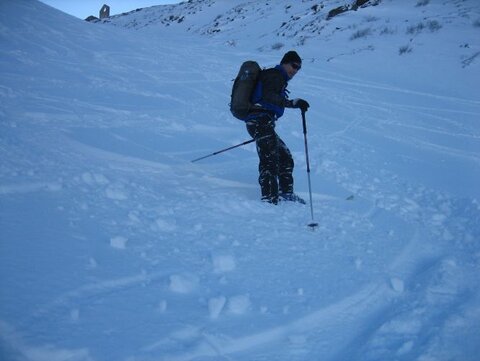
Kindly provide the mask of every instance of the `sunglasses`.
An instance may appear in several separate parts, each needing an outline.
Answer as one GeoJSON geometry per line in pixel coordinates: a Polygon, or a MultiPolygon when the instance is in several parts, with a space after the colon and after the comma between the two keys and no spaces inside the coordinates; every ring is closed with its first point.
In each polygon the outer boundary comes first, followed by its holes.
{"type": "Polygon", "coordinates": [[[290,63],[291,67],[296,70],[299,71],[301,68],[301,64],[295,63],[290,63]]]}

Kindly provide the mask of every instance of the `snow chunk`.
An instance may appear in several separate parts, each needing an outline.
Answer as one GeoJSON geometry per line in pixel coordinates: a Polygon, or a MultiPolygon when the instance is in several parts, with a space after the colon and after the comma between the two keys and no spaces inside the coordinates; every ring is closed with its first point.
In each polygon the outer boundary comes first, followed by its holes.
{"type": "Polygon", "coordinates": [[[95,361],[90,354],[88,349],[66,349],[56,348],[47,344],[46,346],[35,347],[29,346],[22,346],[22,352],[27,355],[29,360],[37,360],[62,361],[66,360],[77,361],[95,361]]]}
{"type": "Polygon", "coordinates": [[[110,239],[110,245],[112,248],[121,249],[125,249],[127,244],[128,240],[127,238],[121,236],[117,236],[110,239]]]}
{"type": "Polygon", "coordinates": [[[49,191],[55,192],[60,191],[64,188],[63,187],[61,183],[47,183],[46,185],[46,189],[49,191]]]}
{"type": "Polygon", "coordinates": [[[216,273],[220,273],[229,272],[235,270],[236,266],[235,260],[233,256],[229,255],[214,255],[216,256],[212,256],[212,260],[215,274],[216,273]]]}
{"type": "Polygon", "coordinates": [[[165,313],[167,309],[168,304],[166,300],[161,300],[163,301],[160,301],[156,308],[157,312],[161,313],[165,313]]]}
{"type": "Polygon", "coordinates": [[[80,317],[80,313],[78,309],[72,309],[70,312],[70,318],[72,322],[78,322],[80,317]]]}
{"type": "Polygon", "coordinates": [[[397,355],[401,356],[407,354],[412,350],[414,346],[414,342],[412,341],[407,341],[398,349],[397,354],[397,355]]]}
{"type": "Polygon", "coordinates": [[[154,222],[152,226],[152,230],[157,231],[169,232],[173,232],[177,228],[175,223],[172,223],[165,220],[161,218],[159,218],[154,222]]]}
{"type": "Polygon", "coordinates": [[[92,176],[89,172],[84,172],[81,177],[83,182],[89,185],[95,184],[92,176]]]}
{"type": "Polygon", "coordinates": [[[294,346],[303,346],[307,343],[307,339],[305,335],[300,335],[290,335],[288,338],[290,344],[294,346]]]}
{"type": "Polygon", "coordinates": [[[235,314],[239,315],[244,314],[250,309],[251,305],[251,303],[249,295],[239,295],[230,298],[228,304],[228,308],[229,312],[235,314]]]}
{"type": "Polygon", "coordinates": [[[90,257],[87,264],[86,268],[89,269],[93,269],[97,268],[98,264],[96,260],[94,258],[90,257]]]}
{"type": "Polygon", "coordinates": [[[114,200],[124,200],[128,199],[128,196],[124,190],[120,187],[116,186],[117,187],[111,186],[109,186],[105,191],[107,198],[114,200]]]}
{"type": "Polygon", "coordinates": [[[447,216],[443,214],[434,214],[432,217],[432,223],[435,225],[440,226],[447,220],[447,216]]]}
{"type": "Polygon", "coordinates": [[[131,222],[136,223],[141,223],[138,213],[139,212],[134,211],[130,211],[128,215],[128,218],[131,222]]]}
{"type": "Polygon", "coordinates": [[[198,277],[191,275],[171,275],[170,278],[170,283],[169,287],[170,291],[177,293],[186,294],[190,293],[196,289],[198,285],[199,281],[198,277]]]}
{"type": "Polygon", "coordinates": [[[108,179],[103,175],[101,174],[97,174],[88,172],[84,172],[81,176],[82,181],[88,185],[105,185],[109,183],[108,179]]]}
{"type": "Polygon", "coordinates": [[[400,293],[404,292],[404,281],[398,278],[391,278],[390,280],[391,286],[393,290],[400,293]]]}
{"type": "Polygon", "coordinates": [[[210,317],[213,319],[217,319],[220,314],[222,311],[226,303],[226,297],[222,296],[214,298],[212,298],[208,301],[208,305],[210,317]]]}

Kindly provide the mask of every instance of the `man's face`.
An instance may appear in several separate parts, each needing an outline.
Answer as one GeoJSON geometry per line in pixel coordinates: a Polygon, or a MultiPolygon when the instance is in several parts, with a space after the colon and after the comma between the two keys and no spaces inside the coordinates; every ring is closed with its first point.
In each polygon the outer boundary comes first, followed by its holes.
{"type": "Polygon", "coordinates": [[[283,67],[290,79],[292,79],[301,68],[301,64],[300,63],[292,62],[293,63],[288,63],[282,64],[283,67]]]}

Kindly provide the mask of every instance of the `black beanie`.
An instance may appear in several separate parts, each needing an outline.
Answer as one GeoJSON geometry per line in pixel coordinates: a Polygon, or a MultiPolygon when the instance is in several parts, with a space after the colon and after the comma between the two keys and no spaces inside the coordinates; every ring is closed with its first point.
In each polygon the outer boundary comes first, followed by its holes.
{"type": "Polygon", "coordinates": [[[300,64],[303,62],[297,52],[293,51],[288,51],[283,57],[281,61],[281,64],[295,63],[299,63],[300,64]]]}

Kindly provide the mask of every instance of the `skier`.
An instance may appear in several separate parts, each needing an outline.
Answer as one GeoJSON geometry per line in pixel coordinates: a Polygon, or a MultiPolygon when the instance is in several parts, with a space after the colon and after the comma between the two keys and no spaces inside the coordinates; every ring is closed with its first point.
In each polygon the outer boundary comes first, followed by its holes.
{"type": "Polygon", "coordinates": [[[255,105],[246,120],[246,127],[249,134],[255,139],[259,162],[259,182],[261,189],[261,200],[275,205],[279,201],[291,201],[305,204],[304,200],[293,192],[293,175],[294,161],[289,149],[275,131],[275,121],[283,115],[285,108],[299,108],[304,112],[308,110],[309,106],[308,102],[302,99],[288,99],[286,88],[289,80],[291,80],[301,68],[302,61],[299,55],[294,51],[288,51],[277,66],[261,71],[258,82],[252,96],[252,101],[255,105]]]}

